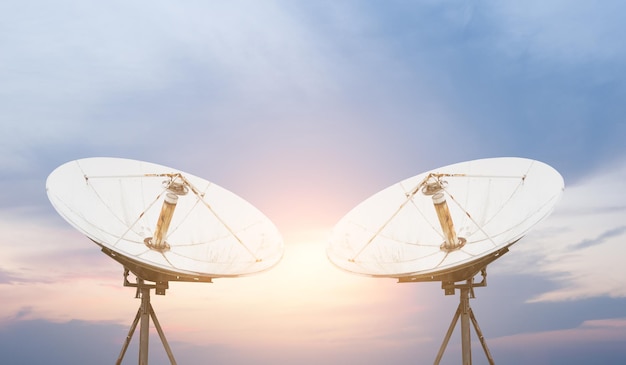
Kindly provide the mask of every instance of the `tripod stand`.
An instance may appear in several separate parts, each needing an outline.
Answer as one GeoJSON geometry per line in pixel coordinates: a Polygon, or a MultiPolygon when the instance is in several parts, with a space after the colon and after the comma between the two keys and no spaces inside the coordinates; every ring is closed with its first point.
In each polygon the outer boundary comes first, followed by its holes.
{"type": "Polygon", "coordinates": [[[140,322],[139,357],[139,365],[148,365],[149,335],[149,325],[151,317],[159,336],[172,365],[177,365],[170,347],[166,339],[163,331],[159,323],[154,310],[150,302],[150,290],[155,288],[156,294],[164,294],[168,284],[167,282],[163,283],[146,284],[144,279],[137,277],[137,283],[130,283],[127,278],[129,273],[129,269],[125,269],[124,274],[124,286],[135,287],[137,288],[136,298],[141,298],[141,303],[124,343],[115,365],[120,365],[126,352],[138,323],[140,322]]]}
{"type": "Polygon", "coordinates": [[[460,317],[461,323],[462,355],[463,365],[471,365],[471,344],[470,319],[473,325],[490,365],[494,365],[494,362],[483,335],[469,303],[469,299],[474,297],[474,287],[482,287],[486,286],[486,268],[482,268],[481,273],[483,280],[479,283],[474,283],[474,278],[467,279],[465,283],[459,284],[452,282],[442,282],[442,287],[447,295],[454,294],[455,289],[460,289],[460,302],[439,351],[434,364],[439,365],[440,362],[457,322],[460,317]]]}

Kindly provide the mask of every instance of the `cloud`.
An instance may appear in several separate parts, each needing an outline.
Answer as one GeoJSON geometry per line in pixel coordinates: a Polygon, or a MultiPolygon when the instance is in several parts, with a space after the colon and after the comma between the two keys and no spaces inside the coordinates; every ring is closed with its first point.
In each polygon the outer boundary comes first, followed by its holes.
{"type": "Polygon", "coordinates": [[[535,297],[531,301],[555,301],[572,300],[597,296],[626,297],[626,292],[622,278],[626,277],[626,269],[620,260],[626,252],[623,243],[626,238],[626,230],[623,223],[626,218],[626,200],[616,187],[620,186],[626,177],[626,164],[607,165],[601,170],[592,173],[572,186],[566,186],[563,198],[552,215],[511,250],[521,253],[518,261],[504,270],[540,275],[553,281],[558,287],[535,297]]]}
{"type": "Polygon", "coordinates": [[[3,362],[15,364],[22,364],[63,363],[67,364],[78,363],[104,364],[113,362],[116,353],[112,344],[112,339],[120,336],[120,329],[115,325],[102,324],[98,326],[89,326],[86,322],[75,321],[59,324],[38,320],[33,321],[26,321],[4,322],[0,328],[0,345],[3,362]],[[36,344],[37,351],[32,351],[22,345],[25,343],[36,344]]]}
{"type": "Polygon", "coordinates": [[[107,287],[120,288],[122,281],[122,268],[106,259],[95,244],[68,225],[62,225],[56,220],[52,220],[45,216],[15,214],[12,210],[0,210],[0,228],[3,233],[2,249],[3,253],[0,263],[3,279],[0,285],[0,292],[3,299],[3,307],[0,313],[0,318],[9,318],[15,313],[23,313],[19,316],[29,319],[42,318],[64,319],[71,318],[89,319],[96,307],[100,310],[102,318],[111,319],[123,318],[123,308],[110,308],[105,297],[125,294],[118,289],[109,292],[107,287]],[[29,311],[22,311],[26,306],[29,311]]]}
{"type": "Polygon", "coordinates": [[[324,93],[321,85],[330,78],[314,73],[320,58],[310,48],[312,43],[299,41],[307,37],[306,32],[280,8],[271,3],[261,5],[254,3],[207,4],[203,3],[173,5],[166,2],[149,2],[143,6],[119,2],[114,2],[87,7],[75,4],[56,5],[26,3],[3,5],[2,23],[8,37],[0,39],[6,50],[0,74],[3,79],[1,116],[5,130],[1,137],[4,155],[14,157],[0,161],[8,171],[20,171],[38,155],[32,149],[40,151],[71,144],[85,153],[94,153],[114,144],[118,153],[138,150],[137,146],[159,145],[166,150],[170,144],[158,140],[198,135],[199,129],[221,129],[229,127],[244,133],[251,119],[246,112],[242,121],[232,111],[263,108],[267,100],[300,93],[324,93]],[[264,26],[267,21],[273,22],[271,27],[264,26]],[[245,107],[233,108],[234,103],[245,107]]]}
{"type": "MultiPolygon", "coordinates": [[[[218,364],[260,364],[295,363],[307,365],[323,362],[329,364],[344,364],[351,361],[372,365],[391,361],[397,364],[413,364],[418,359],[431,361],[434,357],[440,338],[432,342],[412,338],[412,334],[399,331],[389,338],[388,344],[381,346],[380,342],[363,340],[344,343],[328,338],[328,342],[301,343],[297,346],[282,343],[262,344],[241,339],[235,343],[226,343],[205,338],[201,346],[175,340],[172,336],[172,329],[168,323],[161,321],[177,362],[188,364],[203,364],[208,361],[218,364]]],[[[103,364],[112,362],[118,353],[130,326],[106,322],[82,321],[76,320],[57,322],[42,320],[3,321],[0,330],[0,348],[4,360],[13,364],[26,363],[103,364]],[[26,342],[29,348],[37,347],[40,351],[28,351],[23,346],[26,342]]],[[[624,317],[598,320],[588,320],[575,327],[559,330],[532,332],[493,338],[487,334],[489,346],[496,361],[511,364],[522,364],[534,361],[539,364],[558,363],[583,364],[593,358],[602,359],[604,364],[618,364],[625,354],[622,344],[626,339],[626,323],[624,317]]],[[[168,360],[155,331],[150,332],[150,363],[167,364],[168,360]]],[[[452,340],[442,363],[454,363],[458,356],[456,336],[452,340]]],[[[135,332],[125,361],[131,361],[137,357],[138,332],[135,332]]],[[[474,361],[482,359],[482,351],[478,345],[478,341],[474,340],[474,361]]],[[[372,337],[379,333],[362,333],[363,337],[372,337]]],[[[259,339],[267,332],[258,332],[259,339]]],[[[443,333],[443,327],[436,333],[443,333]]]]}
{"type": "Polygon", "coordinates": [[[611,229],[610,229],[596,237],[591,239],[585,239],[573,247],[573,249],[581,249],[600,244],[604,243],[608,240],[614,237],[618,237],[623,235],[626,231],[626,226],[623,226],[611,229]]]}
{"type": "Polygon", "coordinates": [[[11,273],[7,271],[0,269],[0,284],[4,284],[11,283],[20,280],[16,277],[11,273]]]}
{"type": "Polygon", "coordinates": [[[499,25],[501,36],[497,45],[511,53],[525,52],[538,61],[548,60],[563,66],[598,61],[602,62],[607,61],[612,62],[616,59],[623,59],[626,55],[624,48],[619,39],[620,28],[619,13],[624,10],[624,4],[618,1],[608,1],[601,4],[595,4],[587,2],[555,1],[548,4],[540,1],[528,1],[521,4],[514,1],[505,1],[490,5],[488,10],[491,14],[491,19],[499,25]]]}
{"type": "MultiPolygon", "coordinates": [[[[158,141],[177,140],[190,159],[195,156],[187,151],[188,142],[217,144],[216,152],[205,154],[209,159],[222,148],[231,154],[241,153],[244,147],[275,145],[294,148],[284,142],[290,139],[303,142],[305,147],[324,144],[335,150],[349,139],[353,149],[364,139],[362,149],[372,148],[385,152],[377,139],[370,140],[369,133],[390,133],[379,122],[383,119],[396,125],[407,120],[427,119],[431,130],[438,130],[446,120],[446,109],[433,98],[427,85],[417,86],[402,81],[412,72],[406,65],[386,66],[398,62],[382,41],[358,35],[367,30],[367,25],[355,25],[344,40],[327,31],[344,25],[347,18],[358,24],[363,21],[352,13],[365,13],[353,4],[345,9],[335,10],[336,16],[323,33],[311,16],[299,8],[278,3],[180,4],[174,5],[158,2],[142,7],[114,2],[90,7],[67,3],[64,11],[40,3],[36,11],[27,5],[6,5],[5,26],[12,36],[4,46],[9,50],[8,69],[0,70],[9,80],[3,90],[10,99],[5,100],[4,117],[9,122],[3,145],[5,149],[26,162],[33,159],[33,148],[39,151],[70,144],[88,154],[104,151],[113,143],[116,147],[115,153],[142,155],[140,146],[149,147],[151,157],[166,156],[171,144],[158,141]],[[389,99],[400,99],[405,106],[388,104],[389,99]],[[346,47],[358,48],[355,52],[345,52],[346,47]]],[[[3,165],[15,169],[29,164],[6,159],[3,165]]],[[[321,13],[335,6],[326,4],[321,13]]]]}
{"type": "MultiPolygon", "coordinates": [[[[4,321],[0,327],[0,350],[3,362],[14,364],[42,364],[46,363],[61,364],[110,364],[115,362],[130,327],[107,322],[98,322],[74,320],[63,322],[52,322],[44,320],[4,321]],[[31,351],[34,347],[38,351],[31,351]]],[[[216,344],[207,344],[199,346],[168,340],[176,361],[185,364],[204,364],[208,362],[220,364],[244,364],[254,361],[251,355],[227,346],[216,344]]],[[[151,331],[150,337],[149,356],[150,364],[170,364],[169,360],[155,331],[151,331]]],[[[124,357],[125,363],[132,363],[138,356],[139,327],[137,328],[124,357]]]]}
{"type": "Polygon", "coordinates": [[[556,363],[583,364],[595,361],[599,361],[605,364],[617,364],[626,357],[626,350],[622,347],[626,337],[626,318],[612,318],[612,319],[590,320],[585,321],[577,327],[559,330],[520,334],[490,339],[489,344],[495,352],[501,352],[500,361],[504,360],[508,364],[552,364],[556,363]]]}

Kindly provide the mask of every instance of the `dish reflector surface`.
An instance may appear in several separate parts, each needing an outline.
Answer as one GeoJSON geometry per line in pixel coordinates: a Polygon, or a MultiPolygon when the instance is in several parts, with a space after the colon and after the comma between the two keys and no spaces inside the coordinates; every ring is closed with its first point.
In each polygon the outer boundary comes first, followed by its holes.
{"type": "Polygon", "coordinates": [[[362,202],[342,218],[333,229],[327,251],[328,259],[339,268],[355,273],[378,277],[431,277],[443,273],[456,271],[473,264],[511,245],[524,236],[532,227],[550,214],[562,193],[565,185],[560,174],[553,168],[541,162],[528,159],[508,157],[469,161],[443,167],[406,179],[381,191],[362,202]],[[443,198],[447,204],[449,227],[454,227],[454,234],[445,234],[444,226],[435,206],[443,198]],[[446,241],[451,235],[457,246],[446,246],[446,241]]]}
{"type": "Polygon", "coordinates": [[[49,175],[46,185],[48,197],[55,208],[64,219],[99,245],[128,259],[142,269],[164,273],[206,278],[229,277],[250,274],[271,268],[281,260],[283,253],[283,243],[279,232],[270,220],[245,200],[215,184],[195,176],[167,167],[142,161],[114,158],[89,158],[69,162],[57,168],[49,175]],[[163,235],[162,245],[158,249],[154,244],[156,230],[163,235]],[[160,221],[168,207],[168,225],[160,221]]]}

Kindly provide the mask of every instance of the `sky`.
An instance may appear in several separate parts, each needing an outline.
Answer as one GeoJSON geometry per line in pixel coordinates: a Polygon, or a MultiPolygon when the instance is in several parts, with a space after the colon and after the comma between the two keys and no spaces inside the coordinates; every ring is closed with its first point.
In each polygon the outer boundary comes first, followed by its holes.
{"type": "MultiPolygon", "coordinates": [[[[512,156],[540,160],[559,170],[565,181],[565,193],[553,213],[488,268],[488,287],[476,289],[471,304],[496,364],[622,364],[626,362],[626,198],[626,44],[625,3],[618,1],[373,1],[173,1],[153,0],[90,2],[25,0],[0,4],[0,88],[0,355],[6,364],[109,364],[115,362],[139,304],[133,289],[122,287],[122,267],[99,251],[98,247],[64,221],[50,204],[45,191],[45,179],[57,166],[75,159],[100,156],[130,158],[170,166],[214,182],[249,201],[275,223],[285,242],[285,256],[273,270],[247,277],[217,279],[212,283],[171,283],[165,296],[152,296],[152,304],[179,364],[412,364],[433,362],[458,304],[458,296],[445,296],[438,283],[398,283],[394,280],[357,276],[334,268],[324,252],[334,224],[359,202],[396,182],[440,166],[481,158],[512,156]]],[[[460,335],[456,328],[441,364],[460,363],[460,335]]],[[[169,363],[155,331],[150,338],[150,364],[169,363]]],[[[138,337],[136,333],[123,363],[136,363],[138,337]]],[[[473,338],[474,365],[488,363],[477,340],[473,338]]]]}

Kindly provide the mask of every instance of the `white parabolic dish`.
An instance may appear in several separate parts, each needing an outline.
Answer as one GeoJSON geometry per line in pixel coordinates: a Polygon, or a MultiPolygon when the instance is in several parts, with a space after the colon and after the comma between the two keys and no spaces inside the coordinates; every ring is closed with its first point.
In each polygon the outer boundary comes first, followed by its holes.
{"type": "Polygon", "coordinates": [[[354,273],[377,277],[430,277],[463,269],[511,245],[524,236],[532,227],[550,214],[562,194],[564,187],[563,178],[555,169],[541,162],[528,159],[508,157],[469,161],[443,167],[409,178],[387,188],[365,200],[342,218],[333,229],[327,251],[328,259],[340,268],[354,273]],[[442,247],[447,237],[434,206],[432,190],[438,188],[447,202],[450,218],[460,246],[449,250],[442,247]]]}
{"type": "Polygon", "coordinates": [[[255,273],[269,269],[279,262],[283,254],[283,243],[280,233],[270,220],[245,200],[213,183],[200,178],[165,166],[134,160],[102,157],[76,160],[60,166],[49,175],[46,185],[48,196],[52,204],[62,217],[113,256],[122,256],[142,271],[162,273],[169,275],[197,278],[231,277],[255,273]],[[157,222],[161,217],[165,198],[177,199],[168,229],[164,234],[163,241],[166,248],[156,249],[148,244],[156,232],[157,222]],[[178,187],[178,194],[172,194],[172,186],[178,187]]]}

